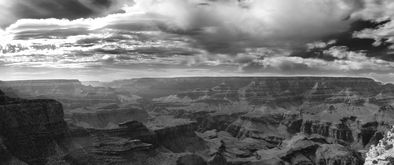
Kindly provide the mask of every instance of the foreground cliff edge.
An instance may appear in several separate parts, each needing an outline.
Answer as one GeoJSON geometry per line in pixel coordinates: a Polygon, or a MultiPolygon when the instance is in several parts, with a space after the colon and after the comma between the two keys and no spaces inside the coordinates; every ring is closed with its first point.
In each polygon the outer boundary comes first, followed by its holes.
{"type": "Polygon", "coordinates": [[[77,80],[45,80],[0,82],[0,89],[13,98],[1,94],[0,101],[1,151],[0,161],[10,164],[23,162],[29,164],[131,164],[144,165],[167,164],[282,164],[352,164],[363,164],[369,148],[379,142],[394,123],[394,86],[390,84],[383,84],[367,78],[321,77],[208,77],[206,78],[157,78],[124,80],[105,83],[95,82],[95,86],[84,85],[77,80]],[[14,99],[19,96],[26,99],[14,99]],[[53,98],[57,101],[44,98],[53,98]]]}
{"type": "Polygon", "coordinates": [[[28,164],[45,164],[47,161],[47,157],[51,155],[58,140],[63,139],[67,131],[67,126],[64,120],[62,104],[54,100],[30,100],[6,97],[0,90],[0,151],[0,162],[6,164],[10,164],[14,163],[18,164],[24,162],[28,164]]]}

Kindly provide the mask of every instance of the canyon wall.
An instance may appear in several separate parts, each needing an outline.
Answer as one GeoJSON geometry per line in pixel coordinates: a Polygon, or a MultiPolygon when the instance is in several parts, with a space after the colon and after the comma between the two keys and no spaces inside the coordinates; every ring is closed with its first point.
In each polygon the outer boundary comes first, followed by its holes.
{"type": "MultiPolygon", "coordinates": [[[[82,146],[84,150],[68,148],[64,160],[68,162],[81,162],[92,160],[100,162],[110,158],[122,163],[153,164],[165,159],[168,164],[190,158],[184,154],[190,152],[194,153],[193,160],[205,160],[208,164],[216,158],[224,158],[230,164],[273,164],[277,163],[302,164],[360,164],[364,162],[365,152],[370,146],[378,143],[385,133],[394,123],[394,85],[385,84],[366,78],[322,77],[207,77],[185,78],[147,78],[115,81],[107,83],[101,83],[97,86],[87,86],[75,80],[54,80],[11,82],[1,82],[0,89],[6,90],[7,94],[15,96],[22,95],[31,98],[54,98],[66,105],[65,119],[71,130],[71,136],[67,140],[82,146]],[[217,154],[221,148],[225,148],[226,152],[217,154]],[[129,127],[121,124],[134,123],[129,127]]],[[[44,139],[57,139],[62,138],[60,117],[50,113],[63,114],[59,103],[49,99],[29,100],[0,97],[0,101],[5,102],[2,109],[4,121],[15,113],[8,109],[18,109],[26,121],[32,120],[27,116],[38,118],[46,115],[48,120],[42,119],[42,123],[32,122],[32,128],[24,126],[9,127],[16,129],[30,129],[36,132],[49,132],[50,136],[43,135],[44,139]],[[30,106],[34,107],[31,112],[37,115],[30,115],[26,109],[30,106]]],[[[12,146],[3,135],[2,138],[6,155],[12,155],[7,159],[29,162],[42,162],[45,160],[31,160],[12,150],[12,146]]],[[[57,146],[56,142],[42,140],[36,143],[47,143],[47,146],[57,146]]],[[[43,151],[34,151],[35,156],[46,155],[43,151]]],[[[5,123],[15,123],[19,118],[11,119],[5,123]]],[[[27,134],[42,137],[28,131],[22,134],[27,134]]],[[[9,136],[16,134],[10,131],[9,136]]],[[[19,141],[14,143],[20,145],[19,141]]]]}
{"type": "Polygon", "coordinates": [[[47,157],[51,154],[51,150],[53,150],[57,140],[62,139],[65,135],[67,131],[67,126],[64,120],[62,105],[58,102],[54,100],[28,100],[16,98],[10,98],[6,96],[1,92],[0,95],[0,136],[2,140],[2,145],[6,150],[9,155],[29,164],[45,164],[47,157]]]}

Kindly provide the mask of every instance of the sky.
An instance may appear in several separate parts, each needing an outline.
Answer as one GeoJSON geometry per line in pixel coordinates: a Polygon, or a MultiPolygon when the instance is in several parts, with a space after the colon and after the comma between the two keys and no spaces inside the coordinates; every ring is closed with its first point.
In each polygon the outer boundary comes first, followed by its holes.
{"type": "Polygon", "coordinates": [[[107,81],[143,77],[233,76],[343,76],[370,77],[383,82],[394,82],[394,1],[390,0],[11,0],[0,0],[0,80],[47,79],[79,79],[85,81],[107,81]]]}

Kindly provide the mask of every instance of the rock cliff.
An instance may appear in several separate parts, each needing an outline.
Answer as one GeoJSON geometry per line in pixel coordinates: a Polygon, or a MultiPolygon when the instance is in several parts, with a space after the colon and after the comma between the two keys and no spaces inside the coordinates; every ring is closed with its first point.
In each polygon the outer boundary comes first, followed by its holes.
{"type": "Polygon", "coordinates": [[[176,93],[188,92],[192,98],[191,94],[195,94],[197,96],[208,93],[204,91],[211,88],[211,93],[217,94],[224,93],[226,90],[230,96],[235,95],[231,91],[235,90],[250,100],[256,99],[256,101],[273,101],[271,100],[282,101],[297,100],[312,89],[315,91],[309,94],[314,94],[314,97],[323,99],[330,96],[329,93],[335,93],[347,88],[351,88],[359,93],[363,95],[371,95],[378,94],[383,85],[371,79],[365,78],[328,77],[194,77],[186,77],[184,78],[146,78],[114,81],[106,84],[108,86],[128,90],[141,96],[148,98],[154,98],[166,96],[176,93]]]}
{"type": "Polygon", "coordinates": [[[6,97],[1,91],[0,96],[0,135],[2,138],[2,143],[6,148],[8,153],[14,157],[29,164],[45,164],[57,140],[62,139],[66,133],[67,127],[64,119],[62,106],[59,102],[52,100],[29,100],[6,97]]]}

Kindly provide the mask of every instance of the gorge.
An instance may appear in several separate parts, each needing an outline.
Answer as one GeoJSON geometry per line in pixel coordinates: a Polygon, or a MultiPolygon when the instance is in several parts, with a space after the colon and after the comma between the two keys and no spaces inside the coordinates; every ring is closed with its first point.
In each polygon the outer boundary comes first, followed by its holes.
{"type": "Polygon", "coordinates": [[[347,77],[181,77],[179,78],[143,78],[105,82],[81,82],[77,80],[44,80],[0,81],[0,91],[0,161],[4,164],[20,163],[37,165],[42,164],[130,164],[145,165],[168,164],[227,164],[236,165],[295,164],[310,164],[327,165],[348,164],[353,165],[364,164],[370,146],[377,145],[394,123],[394,85],[381,83],[369,78],[347,77]]]}

